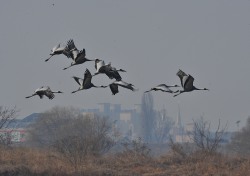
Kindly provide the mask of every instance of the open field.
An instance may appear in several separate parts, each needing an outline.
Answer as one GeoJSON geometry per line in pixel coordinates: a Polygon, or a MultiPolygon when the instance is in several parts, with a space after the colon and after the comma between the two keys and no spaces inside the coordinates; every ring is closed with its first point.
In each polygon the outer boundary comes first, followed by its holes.
{"type": "Polygon", "coordinates": [[[160,176],[171,175],[175,176],[186,175],[192,176],[205,175],[210,176],[212,175],[217,176],[221,175],[225,176],[229,175],[238,176],[250,175],[250,158],[231,157],[219,154],[209,155],[198,154],[184,158],[170,153],[166,155],[156,158],[139,156],[135,156],[125,153],[113,154],[100,157],[91,157],[85,158],[81,164],[76,167],[65,160],[58,154],[47,150],[23,148],[13,148],[11,149],[1,149],[0,156],[0,175],[6,175],[4,176],[13,175],[11,176],[20,175],[26,176],[37,175],[55,176],[82,175],[107,175],[111,176],[115,175],[126,176],[136,175],[153,176],[160,176]]]}

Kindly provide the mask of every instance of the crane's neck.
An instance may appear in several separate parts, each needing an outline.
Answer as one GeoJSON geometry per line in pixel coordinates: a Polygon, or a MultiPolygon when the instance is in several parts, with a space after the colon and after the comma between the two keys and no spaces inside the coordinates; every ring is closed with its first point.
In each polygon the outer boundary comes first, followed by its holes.
{"type": "Polygon", "coordinates": [[[86,61],[96,61],[94,60],[90,60],[92,59],[85,58],[86,61]]]}
{"type": "Polygon", "coordinates": [[[194,90],[209,90],[206,88],[198,88],[194,87],[194,90]]]}
{"type": "Polygon", "coordinates": [[[51,92],[54,93],[64,93],[60,91],[55,91],[57,92],[51,92]]]}

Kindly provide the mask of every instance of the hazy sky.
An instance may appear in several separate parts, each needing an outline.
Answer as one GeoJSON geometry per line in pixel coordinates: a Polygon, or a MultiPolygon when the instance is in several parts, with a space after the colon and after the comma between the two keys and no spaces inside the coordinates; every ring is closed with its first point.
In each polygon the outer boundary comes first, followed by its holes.
{"type": "MultiPolygon", "coordinates": [[[[123,1],[119,0],[96,0],[82,1],[48,0],[38,1],[17,0],[13,1],[0,1],[0,78],[1,82],[0,105],[11,107],[15,106],[20,110],[19,117],[24,117],[34,112],[42,112],[56,106],[70,106],[86,108],[96,108],[98,103],[107,102],[121,104],[123,108],[133,108],[135,104],[140,103],[144,91],[161,83],[172,84],[180,84],[180,80],[176,75],[177,70],[181,69],[195,78],[194,84],[198,87],[206,87],[211,91],[195,91],[174,97],[169,93],[153,92],[155,110],[165,107],[169,116],[176,118],[179,103],[182,119],[184,124],[204,114],[204,118],[217,125],[219,117],[223,123],[229,122],[228,130],[236,130],[236,120],[241,120],[241,126],[245,125],[245,120],[250,114],[250,81],[248,77],[250,73],[250,20],[250,1],[216,0],[205,1],[195,0],[174,0],[170,1],[164,0],[129,0],[123,1]],[[109,89],[92,89],[72,94],[70,93],[78,88],[78,84],[73,80],[72,76],[82,77],[87,67],[91,73],[95,72],[93,61],[65,70],[61,70],[72,62],[63,55],[52,57],[49,62],[43,62],[49,55],[51,48],[58,43],[63,43],[72,38],[79,49],[85,48],[87,57],[91,59],[99,58],[112,63],[114,67],[126,69],[127,73],[121,73],[123,80],[134,84],[140,91],[134,92],[120,87],[120,93],[114,96],[109,89]],[[25,96],[31,95],[35,89],[43,85],[49,85],[52,90],[62,90],[64,94],[58,95],[52,100],[45,98],[41,100],[37,97],[25,100],[25,96]]],[[[98,75],[92,80],[95,85],[106,85],[114,81],[103,75],[98,75]]]]}

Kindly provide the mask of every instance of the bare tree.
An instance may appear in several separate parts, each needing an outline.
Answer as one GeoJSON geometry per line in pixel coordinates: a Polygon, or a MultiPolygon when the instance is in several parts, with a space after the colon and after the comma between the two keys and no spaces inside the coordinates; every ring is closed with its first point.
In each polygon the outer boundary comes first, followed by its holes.
{"type": "Polygon", "coordinates": [[[136,139],[131,141],[126,141],[122,143],[123,149],[124,149],[122,152],[118,153],[118,160],[121,159],[121,160],[128,159],[128,162],[142,163],[143,162],[150,158],[150,154],[151,150],[152,149],[148,148],[147,144],[143,142],[141,138],[136,139]]]}
{"type": "MultiPolygon", "coordinates": [[[[1,106],[0,107],[0,129],[8,129],[8,126],[15,120],[17,112],[16,107],[12,108],[8,108],[1,106]]],[[[11,130],[7,131],[4,132],[3,130],[0,134],[0,144],[9,145],[11,144],[11,130]]]]}
{"type": "Polygon", "coordinates": [[[204,160],[204,157],[212,154],[216,154],[216,153],[220,146],[224,134],[227,126],[227,124],[222,128],[219,120],[218,126],[217,126],[216,130],[212,132],[211,129],[211,123],[203,120],[203,118],[198,119],[200,120],[193,120],[193,126],[194,124],[193,130],[188,133],[189,137],[191,140],[190,142],[182,143],[175,143],[171,136],[170,135],[169,144],[170,148],[174,155],[179,156],[182,158],[190,159],[199,158],[203,158],[204,160]]]}
{"type": "Polygon", "coordinates": [[[61,156],[72,164],[76,171],[84,162],[87,157],[95,155],[100,155],[108,151],[114,144],[111,134],[111,126],[107,118],[96,116],[83,116],[79,110],[72,108],[64,108],[56,107],[48,111],[42,114],[42,115],[36,123],[32,125],[30,132],[31,140],[37,144],[44,146],[48,146],[61,154],[61,156]]]}
{"type": "Polygon", "coordinates": [[[167,140],[170,131],[173,125],[174,124],[172,119],[171,118],[167,116],[166,111],[164,108],[160,113],[159,111],[155,117],[154,132],[155,138],[158,143],[162,143],[167,140]]]}
{"type": "Polygon", "coordinates": [[[72,120],[77,118],[77,117],[81,116],[80,111],[74,108],[70,107],[53,107],[53,108],[40,114],[39,118],[37,119],[35,123],[31,124],[29,127],[29,141],[31,145],[33,145],[41,147],[51,147],[57,139],[65,133],[64,127],[64,124],[71,124],[72,120]]]}
{"type": "Polygon", "coordinates": [[[195,145],[199,149],[204,152],[207,153],[212,153],[216,152],[222,140],[222,138],[226,129],[227,125],[226,125],[222,128],[221,129],[220,119],[216,129],[215,132],[212,132],[211,129],[211,123],[203,120],[203,118],[198,119],[197,121],[193,120],[194,128],[190,135],[191,139],[195,145]]]}
{"type": "Polygon", "coordinates": [[[154,122],[155,113],[153,107],[154,103],[153,102],[153,97],[151,93],[150,92],[146,94],[143,94],[142,99],[142,110],[141,114],[142,118],[142,123],[143,127],[142,128],[143,134],[143,138],[145,142],[151,142],[152,138],[152,134],[154,125],[153,126],[154,122]]]}

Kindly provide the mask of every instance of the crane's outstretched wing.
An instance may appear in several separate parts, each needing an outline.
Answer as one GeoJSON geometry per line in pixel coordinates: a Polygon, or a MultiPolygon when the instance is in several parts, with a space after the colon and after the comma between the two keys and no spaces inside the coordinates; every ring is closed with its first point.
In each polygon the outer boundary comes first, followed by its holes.
{"type": "Polygon", "coordinates": [[[109,86],[111,91],[113,95],[117,94],[119,92],[118,87],[118,85],[116,84],[110,84],[109,86]]]}
{"type": "Polygon", "coordinates": [[[178,73],[177,71],[177,76],[181,77],[182,79],[183,76],[187,76],[187,74],[181,70],[179,69],[178,73]]]}
{"type": "Polygon", "coordinates": [[[188,91],[192,90],[193,86],[194,78],[190,75],[186,76],[185,76],[183,80],[183,85],[184,83],[183,88],[187,91],[188,91]]]}
{"type": "Polygon", "coordinates": [[[39,90],[37,92],[36,90],[36,94],[41,98],[39,99],[42,99],[45,93],[44,94],[44,90],[39,90]]]}
{"type": "Polygon", "coordinates": [[[51,90],[49,86],[45,86],[45,87],[40,88],[41,93],[38,93],[39,97],[41,94],[43,96],[44,95],[48,97],[49,99],[53,99],[55,96],[51,90]]]}
{"type": "Polygon", "coordinates": [[[77,54],[73,57],[75,57],[74,60],[76,63],[84,61],[82,62],[85,62],[86,58],[85,59],[86,54],[85,53],[85,49],[81,50],[79,53],[75,53],[77,54]]]}
{"type": "Polygon", "coordinates": [[[156,86],[147,91],[146,91],[143,93],[149,92],[153,90],[157,91],[158,90],[159,91],[173,93],[173,91],[165,84],[160,84],[156,86]]]}
{"type": "Polygon", "coordinates": [[[81,84],[80,80],[83,81],[83,79],[75,76],[73,76],[74,80],[81,86],[81,84]]]}
{"type": "Polygon", "coordinates": [[[158,88],[156,89],[163,91],[164,92],[168,92],[172,93],[173,91],[165,84],[161,84],[157,86],[154,88],[158,88]]]}
{"type": "Polygon", "coordinates": [[[112,83],[115,84],[116,84],[122,87],[129,89],[133,91],[137,91],[139,89],[136,89],[133,87],[134,85],[130,83],[125,82],[121,80],[120,81],[116,81],[112,83]]]}
{"type": "Polygon", "coordinates": [[[107,71],[105,72],[107,76],[111,79],[113,79],[113,78],[117,80],[117,81],[121,81],[122,79],[120,75],[117,71],[107,71]]]}
{"type": "Polygon", "coordinates": [[[48,90],[44,92],[44,95],[48,97],[49,99],[53,99],[55,96],[51,90],[48,90]]]}
{"type": "Polygon", "coordinates": [[[43,99],[44,94],[38,94],[40,93],[36,94],[41,98],[39,99],[43,99]]]}
{"type": "Polygon", "coordinates": [[[91,82],[92,76],[89,70],[87,68],[84,74],[83,85],[90,84],[91,82]]]}
{"type": "Polygon", "coordinates": [[[117,80],[117,81],[121,81],[122,79],[119,73],[116,69],[116,68],[111,66],[111,63],[109,63],[109,64],[105,66],[105,72],[107,76],[111,79],[113,79],[113,78],[117,80]]]}
{"type": "Polygon", "coordinates": [[[77,56],[79,53],[79,51],[76,47],[74,43],[73,39],[71,39],[67,42],[66,51],[68,52],[70,57],[74,60],[77,56]]]}
{"type": "Polygon", "coordinates": [[[54,52],[60,47],[60,44],[59,44],[55,46],[54,46],[51,51],[54,52]]]}
{"type": "Polygon", "coordinates": [[[79,53],[84,57],[86,57],[86,51],[84,47],[79,53]]]}
{"type": "Polygon", "coordinates": [[[183,77],[188,76],[186,73],[179,69],[179,70],[176,75],[180,78],[181,84],[183,88],[184,86],[183,77]]]}

